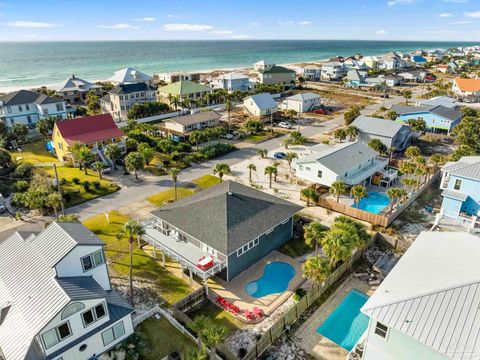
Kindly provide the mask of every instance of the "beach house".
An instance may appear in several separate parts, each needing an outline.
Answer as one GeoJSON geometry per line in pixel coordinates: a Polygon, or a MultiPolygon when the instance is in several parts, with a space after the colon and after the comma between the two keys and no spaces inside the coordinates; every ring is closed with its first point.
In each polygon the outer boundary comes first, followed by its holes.
{"type": "Polygon", "coordinates": [[[93,154],[98,156],[106,165],[111,166],[111,161],[107,159],[103,152],[104,148],[109,144],[117,144],[123,154],[126,152],[126,148],[125,137],[123,131],[119,129],[110,114],[103,114],[88,117],[71,119],[56,122],[53,131],[52,137],[53,145],[57,158],[61,161],[66,161],[72,158],[70,147],[76,142],[83,144],[89,148],[93,154]]]}
{"type": "Polygon", "coordinates": [[[190,99],[194,100],[204,98],[206,94],[210,93],[214,90],[211,87],[204,85],[198,83],[190,80],[181,80],[171,84],[158,88],[157,93],[158,99],[163,102],[167,103],[170,105],[174,105],[174,101],[175,99],[180,102],[190,99]]]}
{"type": "Polygon", "coordinates": [[[366,86],[365,81],[366,75],[367,77],[367,72],[365,71],[361,71],[357,69],[352,69],[347,72],[347,86],[357,88],[357,87],[366,86]]]}
{"type": "Polygon", "coordinates": [[[132,313],[133,309],[111,286],[104,251],[104,244],[96,235],[79,223],[68,223],[54,222],[41,232],[16,232],[0,244],[0,358],[7,360],[75,360],[96,359],[133,333],[132,313]]]}
{"type": "Polygon", "coordinates": [[[452,89],[458,99],[467,102],[480,102],[480,79],[473,79],[455,78],[453,82],[452,89]]]}
{"type": "Polygon", "coordinates": [[[320,79],[321,73],[321,68],[320,66],[310,65],[309,66],[305,66],[302,70],[302,75],[305,79],[310,80],[317,81],[320,79]]]}
{"type": "Polygon", "coordinates": [[[426,71],[416,69],[418,70],[412,70],[404,71],[398,74],[398,76],[402,77],[404,83],[405,82],[419,82],[424,80],[427,73],[426,71]]]}
{"type": "Polygon", "coordinates": [[[239,73],[230,73],[224,74],[219,76],[213,80],[212,85],[215,89],[216,88],[224,89],[230,92],[235,91],[248,91],[253,85],[249,80],[249,76],[239,73]]]}
{"type": "Polygon", "coordinates": [[[291,239],[293,230],[293,215],[302,209],[302,207],[277,197],[233,181],[226,181],[192,196],[162,207],[152,212],[153,217],[145,228],[144,240],[162,250],[165,254],[179,262],[184,269],[206,281],[210,277],[217,275],[225,280],[230,281],[259,260],[291,239]]]}
{"type": "Polygon", "coordinates": [[[68,116],[65,102],[61,99],[49,96],[28,90],[21,90],[12,92],[0,97],[0,121],[3,121],[8,128],[16,124],[22,124],[26,125],[31,129],[35,128],[38,120],[49,117],[62,119],[66,119],[68,116]]]}
{"type": "Polygon", "coordinates": [[[283,100],[281,106],[282,110],[293,110],[298,113],[309,112],[317,108],[321,105],[321,99],[320,95],[314,93],[310,93],[304,92],[306,93],[299,93],[288,97],[283,100]]]}
{"type": "Polygon", "coordinates": [[[442,200],[441,214],[446,217],[454,219],[458,221],[470,221],[480,215],[480,156],[465,156],[454,162],[447,162],[442,168],[442,178],[440,187],[442,191],[443,202],[442,200]]]}
{"type": "Polygon", "coordinates": [[[428,131],[436,133],[444,133],[449,134],[454,127],[460,122],[462,115],[460,111],[440,105],[426,106],[412,106],[394,105],[390,108],[397,114],[397,121],[406,122],[410,119],[417,119],[424,120],[428,131]]]}
{"type": "Polygon", "coordinates": [[[372,176],[386,167],[389,160],[380,158],[378,153],[361,141],[330,145],[320,144],[310,148],[310,154],[296,159],[293,166],[295,170],[297,178],[325,186],[329,187],[336,181],[340,181],[345,183],[349,186],[356,185],[362,183],[369,184],[372,176]]]}
{"type": "Polygon", "coordinates": [[[480,242],[478,237],[464,232],[439,232],[422,232],[416,239],[361,309],[361,312],[369,317],[368,328],[353,351],[357,356],[352,355],[349,359],[377,360],[394,359],[399,360],[420,359],[424,360],[471,359],[480,358],[480,344],[478,337],[480,330],[480,293],[478,289],[480,285],[480,263],[477,258],[480,251],[480,242]]]}
{"type": "Polygon", "coordinates": [[[117,122],[128,121],[128,113],[133,105],[156,101],[156,89],[146,83],[140,82],[138,83],[131,83],[118,85],[107,93],[100,101],[101,108],[103,113],[108,113],[112,115],[113,119],[117,122]]]}
{"type": "Polygon", "coordinates": [[[295,85],[296,74],[295,71],[285,67],[277,65],[266,65],[266,64],[262,67],[257,67],[257,73],[259,80],[260,84],[275,85],[283,85],[285,89],[293,88],[295,85]]]}
{"type": "Polygon", "coordinates": [[[393,87],[401,85],[403,81],[403,77],[402,77],[398,75],[387,75],[383,77],[383,81],[384,80],[386,86],[391,87],[393,87]]]}
{"type": "Polygon", "coordinates": [[[380,140],[388,149],[393,148],[397,151],[404,151],[410,144],[412,139],[412,135],[410,126],[399,122],[360,115],[351,125],[354,126],[359,130],[359,140],[367,144],[372,140],[376,139],[380,140]]]}
{"type": "Polygon", "coordinates": [[[441,105],[447,108],[457,109],[459,107],[459,103],[457,99],[446,96],[438,96],[428,99],[422,99],[417,101],[415,105],[418,106],[437,106],[441,105]]]}
{"type": "Polygon", "coordinates": [[[330,62],[322,64],[321,71],[321,78],[322,80],[337,81],[341,79],[347,75],[348,69],[342,62],[330,62]]]}
{"type": "Polygon", "coordinates": [[[139,83],[143,83],[150,84],[153,80],[152,76],[149,75],[130,67],[115,71],[113,76],[107,79],[106,81],[110,82],[115,85],[124,84],[139,83]]]}
{"type": "Polygon", "coordinates": [[[379,68],[387,70],[396,70],[401,69],[405,66],[404,62],[398,54],[394,52],[389,52],[380,58],[379,63],[379,68]]]}
{"type": "Polygon", "coordinates": [[[246,97],[243,102],[244,108],[247,113],[257,117],[270,116],[278,111],[278,106],[273,97],[270,93],[261,93],[246,97]]]}
{"type": "Polygon", "coordinates": [[[184,72],[166,72],[164,73],[155,73],[153,76],[153,82],[156,84],[160,84],[165,83],[167,84],[176,82],[181,80],[200,81],[200,73],[184,72]]]}
{"type": "Polygon", "coordinates": [[[202,111],[194,114],[175,117],[167,119],[159,124],[158,127],[163,131],[166,136],[168,136],[175,141],[182,141],[187,140],[190,133],[195,130],[201,130],[210,127],[218,126],[220,122],[220,115],[213,111],[202,111]]]}
{"type": "Polygon", "coordinates": [[[86,97],[89,92],[96,96],[102,96],[103,94],[102,85],[95,84],[79,78],[72,74],[72,76],[60,83],[52,87],[60,96],[61,98],[69,104],[76,105],[84,105],[84,101],[86,97]]]}

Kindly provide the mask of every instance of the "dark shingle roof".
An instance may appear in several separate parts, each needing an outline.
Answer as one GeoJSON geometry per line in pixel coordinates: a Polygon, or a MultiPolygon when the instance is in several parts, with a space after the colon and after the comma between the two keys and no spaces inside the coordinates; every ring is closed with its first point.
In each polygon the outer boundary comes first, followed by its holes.
{"type": "Polygon", "coordinates": [[[101,240],[91,231],[82,224],[80,223],[74,223],[58,222],[57,220],[56,224],[72,237],[77,244],[82,245],[104,245],[104,242],[101,240]]]}
{"type": "Polygon", "coordinates": [[[65,277],[57,278],[57,281],[62,288],[72,301],[78,300],[97,299],[102,298],[106,296],[106,291],[94,280],[92,276],[77,276],[75,277],[65,277]]]}
{"type": "Polygon", "coordinates": [[[20,90],[8,94],[0,98],[1,103],[2,102],[4,106],[9,105],[18,105],[34,103],[40,104],[44,104],[62,102],[62,100],[32,91],[26,90],[20,90]]]}
{"type": "Polygon", "coordinates": [[[152,214],[219,251],[227,255],[269,230],[302,209],[300,206],[241,184],[231,181],[226,181],[218,185],[203,191],[191,197],[180,200],[175,203],[156,210],[152,214]]]}
{"type": "Polygon", "coordinates": [[[272,67],[268,67],[264,69],[259,70],[259,72],[264,74],[281,73],[295,73],[295,71],[282,66],[274,65],[272,67]]]}
{"type": "Polygon", "coordinates": [[[401,115],[406,115],[414,113],[422,113],[429,112],[449,120],[454,121],[461,117],[461,112],[454,109],[449,108],[442,105],[426,106],[413,106],[393,105],[390,109],[401,115]]]}
{"type": "Polygon", "coordinates": [[[461,112],[456,110],[452,108],[445,107],[445,106],[440,105],[430,110],[430,112],[447,119],[454,121],[460,118],[461,118],[461,112]]]}
{"type": "Polygon", "coordinates": [[[149,85],[145,83],[129,83],[127,84],[122,84],[118,85],[110,91],[109,92],[109,93],[116,94],[126,94],[143,91],[155,91],[155,89],[149,85]]]}

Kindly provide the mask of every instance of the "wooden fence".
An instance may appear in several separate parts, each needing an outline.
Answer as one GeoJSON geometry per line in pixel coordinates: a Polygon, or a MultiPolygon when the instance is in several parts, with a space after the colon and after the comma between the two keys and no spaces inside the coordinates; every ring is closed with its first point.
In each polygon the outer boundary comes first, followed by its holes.
{"type": "Polygon", "coordinates": [[[198,289],[193,292],[172,305],[172,307],[182,312],[188,312],[193,308],[204,302],[207,298],[207,293],[206,289],[203,285],[202,287],[198,289]]]}

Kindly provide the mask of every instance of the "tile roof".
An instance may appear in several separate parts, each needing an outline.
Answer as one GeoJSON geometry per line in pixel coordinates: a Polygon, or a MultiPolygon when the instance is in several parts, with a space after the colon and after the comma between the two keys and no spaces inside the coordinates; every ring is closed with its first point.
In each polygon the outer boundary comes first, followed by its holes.
{"type": "Polygon", "coordinates": [[[219,120],[221,116],[217,113],[213,111],[204,111],[193,114],[181,116],[168,119],[164,122],[175,123],[185,126],[198,123],[200,122],[204,122],[212,120],[219,120]]]}
{"type": "Polygon", "coordinates": [[[272,228],[302,209],[300,206],[241,184],[231,181],[225,181],[215,186],[197,194],[153,211],[152,214],[199,240],[221,252],[226,256],[272,228]]]}
{"type": "Polygon", "coordinates": [[[466,92],[475,92],[480,91],[480,79],[473,79],[455,78],[454,80],[460,90],[466,92]]]}
{"type": "Polygon", "coordinates": [[[476,340],[480,332],[480,263],[477,258],[480,251],[480,238],[465,232],[422,232],[362,308],[361,311],[367,315],[435,350],[448,358],[456,360],[480,358],[480,342],[476,340]]]}
{"type": "Polygon", "coordinates": [[[480,156],[465,156],[461,158],[456,162],[448,162],[442,167],[442,171],[451,174],[468,178],[480,180],[480,156]]]}
{"type": "Polygon", "coordinates": [[[356,118],[352,125],[358,128],[360,132],[382,136],[392,138],[400,132],[402,128],[408,128],[408,126],[400,122],[382,119],[361,115],[356,118]]]}
{"type": "Polygon", "coordinates": [[[181,80],[174,83],[158,88],[158,92],[161,93],[175,95],[186,95],[194,93],[211,92],[213,88],[188,80],[181,80]]]}
{"type": "Polygon", "coordinates": [[[110,113],[81,118],[77,118],[58,121],[55,125],[64,139],[71,143],[77,141],[86,144],[123,136],[124,135],[123,131],[118,128],[110,113]]]}
{"type": "Polygon", "coordinates": [[[11,105],[34,104],[32,103],[39,104],[45,104],[63,102],[63,100],[28,90],[21,90],[9,93],[0,98],[0,102],[2,102],[4,106],[11,105]]]}

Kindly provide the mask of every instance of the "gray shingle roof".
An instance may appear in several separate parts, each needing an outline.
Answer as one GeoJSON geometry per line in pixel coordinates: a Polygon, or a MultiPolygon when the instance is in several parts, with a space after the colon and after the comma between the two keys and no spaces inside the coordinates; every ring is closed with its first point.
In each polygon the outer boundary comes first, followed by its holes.
{"type": "Polygon", "coordinates": [[[310,93],[306,92],[308,93],[299,93],[288,97],[284,100],[291,100],[302,101],[320,98],[320,95],[314,93],[310,93]]]}
{"type": "Polygon", "coordinates": [[[208,189],[188,198],[180,200],[175,203],[153,211],[152,214],[226,255],[231,253],[272,228],[302,209],[300,206],[241,184],[231,181],[226,181],[216,186],[208,189]]]}
{"type": "Polygon", "coordinates": [[[467,156],[460,158],[459,162],[451,162],[447,163],[442,167],[442,171],[447,172],[451,174],[469,178],[474,179],[480,180],[480,156],[467,156]]]}
{"type": "Polygon", "coordinates": [[[430,112],[449,120],[454,121],[460,119],[462,115],[460,111],[440,105],[439,105],[430,110],[430,112]]]}
{"type": "Polygon", "coordinates": [[[446,119],[453,121],[458,120],[461,116],[461,112],[457,111],[457,110],[440,105],[426,106],[413,106],[393,105],[390,109],[401,115],[405,115],[417,113],[422,113],[429,112],[446,119]]]}
{"type": "Polygon", "coordinates": [[[44,104],[62,102],[62,100],[44,95],[45,94],[40,94],[36,92],[28,90],[20,90],[5,95],[2,97],[0,97],[0,100],[3,104],[5,106],[29,104],[35,103],[38,104],[44,104]]]}
{"type": "Polygon", "coordinates": [[[464,201],[468,198],[468,194],[458,191],[454,190],[446,189],[442,191],[442,196],[451,198],[462,201],[462,202],[464,201]]]}
{"type": "Polygon", "coordinates": [[[352,125],[358,128],[360,132],[382,136],[392,138],[404,127],[408,127],[408,126],[400,122],[382,119],[361,115],[356,118],[352,125]]]}

